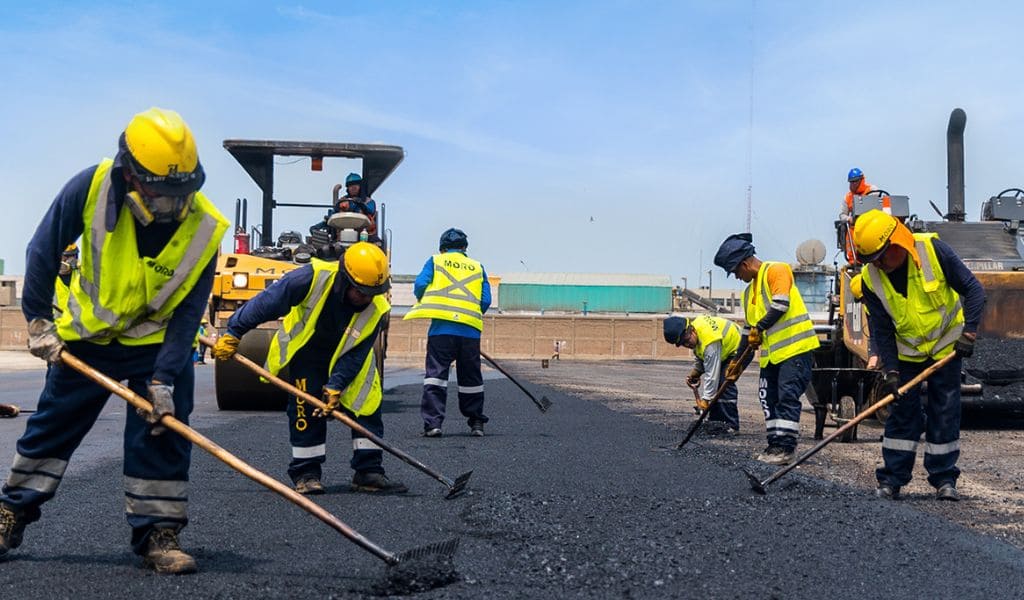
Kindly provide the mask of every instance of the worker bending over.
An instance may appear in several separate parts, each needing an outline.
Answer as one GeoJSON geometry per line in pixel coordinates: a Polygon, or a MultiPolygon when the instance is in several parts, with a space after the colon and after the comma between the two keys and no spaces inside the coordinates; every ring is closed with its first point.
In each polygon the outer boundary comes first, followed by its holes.
{"type": "Polygon", "coordinates": [[[28,324],[30,352],[50,363],[36,412],[28,421],[0,499],[0,556],[19,545],[26,525],[40,518],[40,506],[54,496],[72,455],[98,417],[110,393],[75,369],[60,364],[61,352],[66,349],[112,379],[122,381],[153,404],[153,412],[127,411],[124,433],[125,506],[133,550],[144,557],[144,563],[162,574],[195,572],[195,560],[179,548],[178,535],[186,524],[191,443],[152,424],[167,413],[187,424],[193,407],[194,377],[191,348],[213,285],[216,254],[229,223],[199,190],[205,179],[192,132],[177,113],[156,107],[134,116],[120,137],[118,154],[75,175],[58,194],[29,243],[22,308],[28,324]],[[81,262],[54,323],[53,301],[62,251],[81,235],[81,262]]]}
{"type": "Polygon", "coordinates": [[[735,381],[726,379],[726,366],[735,356],[740,343],[740,328],[730,320],[710,315],[701,315],[693,318],[669,317],[663,322],[663,332],[666,342],[693,350],[696,357],[695,365],[686,380],[687,385],[695,388],[699,386],[697,408],[701,411],[711,409],[708,415],[709,424],[720,423],[728,434],[739,431],[739,417],[737,403],[738,393],[735,381]],[[709,405],[719,387],[725,384],[722,394],[714,405],[709,405]]]}
{"type": "MultiPolygon", "coordinates": [[[[242,335],[264,323],[285,317],[270,344],[265,368],[276,376],[288,365],[292,384],[303,391],[322,396],[331,409],[338,408],[379,437],[383,437],[381,380],[373,347],[383,319],[391,309],[384,295],[390,287],[390,275],[387,257],[380,248],[367,242],[359,242],[347,248],[338,262],[313,259],[310,264],[291,271],[242,306],[229,319],[226,333],[217,340],[212,355],[219,360],[229,360],[235,355],[242,335]]],[[[287,409],[292,456],[288,471],[297,492],[305,494],[323,494],[322,466],[326,460],[326,416],[313,410],[301,397],[290,396],[287,409]]],[[[380,447],[353,429],[352,489],[361,492],[401,493],[407,491],[405,486],[386,477],[380,447]]]]}
{"type": "MultiPolygon", "coordinates": [[[[759,398],[765,415],[768,446],[756,459],[769,464],[783,465],[793,461],[799,436],[800,398],[811,380],[812,352],[820,346],[814,327],[794,280],[790,265],[780,262],[764,262],[756,257],[751,234],[743,233],[729,236],[717,251],[714,262],[728,273],[749,284],[744,291],[743,300],[746,322],[737,352],[741,354],[748,344],[760,350],[759,398]]],[[[743,366],[733,361],[725,376],[735,380],[743,366]]]]}
{"type": "Polygon", "coordinates": [[[930,485],[936,488],[938,500],[959,500],[956,484],[960,472],[956,465],[960,454],[961,378],[961,359],[971,356],[985,300],[983,287],[950,247],[933,233],[914,234],[894,217],[873,209],[859,218],[855,242],[858,258],[866,265],[863,271],[863,299],[868,309],[871,334],[876,344],[884,377],[884,392],[893,393],[936,361],[955,351],[957,356],[927,379],[927,402],[922,403],[920,389],[916,387],[896,399],[886,420],[882,448],[884,466],[876,471],[878,497],[898,499],[901,487],[909,484],[921,433],[925,432],[924,463],[930,485]]]}

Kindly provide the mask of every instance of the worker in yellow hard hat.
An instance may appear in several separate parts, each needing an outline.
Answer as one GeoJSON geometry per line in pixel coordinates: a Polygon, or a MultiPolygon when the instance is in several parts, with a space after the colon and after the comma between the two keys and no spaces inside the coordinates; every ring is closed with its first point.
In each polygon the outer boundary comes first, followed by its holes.
{"type": "MultiPolygon", "coordinates": [[[[341,410],[378,436],[383,437],[381,380],[373,347],[383,319],[391,309],[384,295],[390,287],[390,274],[387,256],[379,247],[367,242],[358,242],[347,248],[338,262],[313,259],[310,264],[288,272],[277,282],[246,303],[229,318],[226,333],[219,338],[212,352],[214,359],[227,360],[233,357],[244,334],[263,323],[285,317],[270,345],[265,367],[276,376],[287,365],[292,383],[300,389],[322,397],[329,406],[341,410]]],[[[326,417],[316,413],[300,398],[291,396],[287,409],[292,456],[288,471],[297,491],[304,494],[323,494],[322,466],[326,459],[326,417]]],[[[407,491],[405,486],[388,478],[382,465],[382,449],[353,430],[352,488],[359,492],[399,493],[407,491]]]]}
{"type": "MultiPolygon", "coordinates": [[[[59,363],[66,343],[74,343],[74,354],[115,381],[126,380],[132,389],[148,398],[152,411],[127,411],[124,433],[124,463],[126,510],[133,550],[143,557],[144,564],[163,574],[195,572],[196,561],[179,547],[178,535],[188,522],[188,486],[191,444],[181,436],[166,434],[158,420],[167,413],[186,423],[193,407],[194,375],[191,354],[193,340],[212,288],[216,255],[229,223],[200,189],[205,179],[192,131],[177,112],[153,107],[132,117],[120,136],[117,155],[84,170],[65,183],[28,244],[22,309],[28,323],[29,351],[51,363],[59,363]],[[70,280],[64,307],[55,315],[53,300],[62,260],[81,236],[79,269],[70,280]]],[[[26,526],[40,517],[40,506],[54,496],[70,458],[99,415],[110,393],[71,367],[49,368],[37,411],[29,420],[0,497],[0,556],[19,545],[26,526]]]]}
{"type": "Polygon", "coordinates": [[[884,392],[898,395],[886,421],[882,449],[884,466],[876,471],[878,497],[894,499],[911,479],[916,449],[923,431],[925,435],[924,462],[930,484],[936,488],[938,500],[959,500],[956,484],[960,472],[956,465],[960,451],[960,394],[962,359],[972,356],[978,326],[985,302],[985,293],[980,283],[950,247],[933,233],[913,233],[893,216],[872,209],[858,219],[854,243],[859,260],[865,264],[863,271],[863,301],[868,310],[870,331],[878,352],[884,376],[884,392]],[[916,388],[901,396],[897,389],[939,359],[954,352],[956,357],[928,378],[927,401],[922,405],[920,389],[916,388]]]}

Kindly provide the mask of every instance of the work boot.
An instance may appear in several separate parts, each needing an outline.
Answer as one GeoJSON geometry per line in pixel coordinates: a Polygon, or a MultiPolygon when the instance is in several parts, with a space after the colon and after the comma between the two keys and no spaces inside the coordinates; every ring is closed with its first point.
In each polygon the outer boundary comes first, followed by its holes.
{"type": "Polygon", "coordinates": [[[28,523],[23,513],[4,503],[0,503],[0,556],[4,555],[10,550],[17,548],[22,542],[24,530],[28,523]]]}
{"type": "Polygon", "coordinates": [[[159,528],[150,533],[143,556],[144,565],[161,574],[185,574],[197,572],[197,564],[193,557],[183,551],[179,545],[177,533],[174,529],[159,528]]]}
{"type": "Polygon", "coordinates": [[[398,494],[407,492],[408,488],[400,482],[391,482],[383,473],[367,472],[356,472],[352,480],[352,491],[373,493],[392,494],[398,494]]]}
{"type": "Polygon", "coordinates": [[[879,484],[875,491],[876,498],[887,500],[896,500],[900,499],[900,487],[886,484],[879,484]]]}
{"type": "Polygon", "coordinates": [[[425,429],[424,434],[422,434],[426,437],[442,437],[442,430],[437,427],[425,429]]]}
{"type": "Polygon", "coordinates": [[[324,487],[318,477],[314,475],[307,475],[301,477],[295,484],[295,491],[304,495],[320,495],[325,493],[324,487]]]}
{"type": "Polygon", "coordinates": [[[960,498],[958,491],[953,482],[943,483],[938,489],[936,495],[938,500],[958,502],[960,498]]]}
{"type": "Polygon", "coordinates": [[[484,423],[478,421],[470,422],[470,434],[475,437],[484,437],[484,423]]]}
{"type": "Polygon", "coordinates": [[[766,464],[779,465],[788,465],[795,457],[795,450],[788,450],[780,446],[770,446],[755,459],[766,464]]]}

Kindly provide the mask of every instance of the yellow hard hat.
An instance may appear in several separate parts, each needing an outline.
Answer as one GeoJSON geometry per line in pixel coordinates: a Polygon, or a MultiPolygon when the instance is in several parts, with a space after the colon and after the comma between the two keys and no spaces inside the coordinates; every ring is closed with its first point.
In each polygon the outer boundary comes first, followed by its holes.
{"type": "Polygon", "coordinates": [[[134,116],[125,129],[121,139],[121,148],[130,158],[126,163],[132,174],[143,184],[158,193],[177,196],[188,194],[199,189],[206,178],[198,158],[196,143],[191,130],[179,114],[173,111],[154,107],[134,116]]]}
{"type": "Polygon", "coordinates": [[[858,273],[858,274],[852,277],[850,281],[850,286],[851,292],[855,300],[860,301],[863,296],[863,284],[862,275],[858,273]]]}
{"type": "Polygon", "coordinates": [[[854,230],[853,240],[858,260],[864,263],[868,263],[875,260],[890,246],[891,239],[899,224],[898,220],[880,210],[874,209],[863,214],[857,219],[854,230]]]}
{"type": "Polygon", "coordinates": [[[346,249],[342,258],[345,275],[354,288],[364,294],[372,296],[386,292],[390,287],[390,272],[387,255],[377,246],[368,242],[359,242],[346,249]]]}

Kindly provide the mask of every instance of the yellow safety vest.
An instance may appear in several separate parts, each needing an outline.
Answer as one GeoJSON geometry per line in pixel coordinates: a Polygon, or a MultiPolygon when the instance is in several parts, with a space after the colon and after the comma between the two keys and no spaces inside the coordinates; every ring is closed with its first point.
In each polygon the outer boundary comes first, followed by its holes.
{"type": "MultiPolygon", "coordinates": [[[[316,323],[329,295],[339,268],[339,263],[313,259],[313,281],[305,298],[288,313],[271,341],[266,361],[266,369],[276,376],[293,359],[296,354],[313,336],[316,323]]],[[[342,392],[340,400],[343,406],[358,416],[373,414],[380,406],[382,398],[381,381],[376,364],[375,351],[371,348],[359,372],[342,392]]],[[[328,372],[332,371],[339,358],[373,335],[381,318],[389,312],[391,307],[383,295],[376,295],[369,306],[353,315],[342,336],[329,364],[328,372]]]]}
{"type": "Polygon", "coordinates": [[[69,284],[65,284],[63,280],[58,276],[55,281],[55,290],[54,305],[60,309],[60,311],[54,311],[57,318],[62,312],[67,310],[67,304],[70,293],[69,284]]]}
{"type": "MultiPolygon", "coordinates": [[[[789,308],[777,322],[764,333],[760,352],[759,363],[762,368],[770,364],[778,364],[794,356],[816,349],[820,346],[813,324],[795,283],[789,291],[789,308]]],[[[756,281],[760,294],[751,294],[752,284],[745,289],[743,298],[747,325],[753,328],[767,314],[771,299],[767,281],[768,268],[777,263],[763,262],[759,270],[756,281]]]]}
{"type": "Polygon", "coordinates": [[[140,257],[137,249],[135,220],[127,203],[122,206],[113,231],[106,231],[107,206],[112,200],[112,160],[104,159],[98,166],[92,179],[83,214],[84,228],[81,244],[81,260],[77,274],[72,278],[66,309],[56,321],[59,336],[66,341],[87,340],[101,345],[114,340],[126,345],[162,344],[167,325],[175,309],[195,286],[204,268],[217,252],[229,223],[212,203],[200,191],[195,194],[190,211],[166,245],[156,257],[140,257]]]}
{"type": "Polygon", "coordinates": [[[953,351],[955,341],[960,337],[964,326],[963,310],[959,295],[947,283],[932,242],[939,237],[933,233],[925,234],[914,234],[915,246],[921,264],[920,269],[910,255],[907,261],[907,293],[906,298],[895,290],[886,274],[871,263],[863,270],[863,282],[878,298],[896,327],[896,344],[900,361],[922,362],[929,358],[940,359],[953,351]]]}
{"type": "Polygon", "coordinates": [[[708,345],[722,340],[722,350],[719,358],[724,361],[736,352],[740,343],[740,334],[739,327],[731,321],[723,318],[707,315],[701,315],[691,320],[691,324],[696,332],[698,340],[695,350],[696,355],[702,362],[704,358],[704,350],[708,345]]]}
{"type": "Polygon", "coordinates": [[[483,285],[483,267],[480,263],[458,252],[448,252],[432,256],[434,271],[433,278],[419,302],[404,316],[403,320],[414,319],[439,319],[469,325],[481,331],[483,330],[482,312],[480,307],[483,285]]]}

